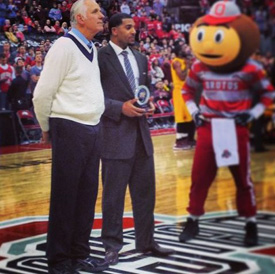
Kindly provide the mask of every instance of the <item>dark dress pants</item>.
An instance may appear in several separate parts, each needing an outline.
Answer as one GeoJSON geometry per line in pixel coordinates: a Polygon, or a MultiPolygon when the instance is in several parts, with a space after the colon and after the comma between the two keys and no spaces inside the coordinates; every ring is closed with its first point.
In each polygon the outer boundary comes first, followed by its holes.
{"type": "Polygon", "coordinates": [[[47,242],[47,256],[49,265],[66,262],[74,258],[85,258],[90,254],[89,239],[94,218],[94,211],[98,189],[99,164],[98,143],[98,135],[99,125],[93,126],[80,124],[69,120],[57,118],[50,118],[50,130],[52,142],[52,176],[50,205],[49,224],[47,242]]]}
{"type": "Polygon", "coordinates": [[[155,201],[155,184],[154,161],[153,156],[147,156],[144,147],[141,137],[138,135],[136,146],[136,151],[134,157],[122,160],[106,159],[102,159],[103,198],[102,205],[103,218],[102,239],[105,250],[112,250],[119,251],[123,245],[123,216],[125,196],[127,186],[128,184],[132,202],[133,213],[135,225],[135,234],[136,248],[140,250],[144,249],[153,244],[154,222],[154,216],[153,216],[155,201]]]}

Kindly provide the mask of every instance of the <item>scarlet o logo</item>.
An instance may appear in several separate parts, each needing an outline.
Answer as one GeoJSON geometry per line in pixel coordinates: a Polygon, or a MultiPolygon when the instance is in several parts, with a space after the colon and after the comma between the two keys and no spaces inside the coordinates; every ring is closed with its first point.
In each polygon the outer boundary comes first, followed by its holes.
{"type": "Polygon", "coordinates": [[[216,6],[214,11],[215,15],[219,16],[223,16],[225,12],[226,7],[224,3],[218,3],[216,6]]]}

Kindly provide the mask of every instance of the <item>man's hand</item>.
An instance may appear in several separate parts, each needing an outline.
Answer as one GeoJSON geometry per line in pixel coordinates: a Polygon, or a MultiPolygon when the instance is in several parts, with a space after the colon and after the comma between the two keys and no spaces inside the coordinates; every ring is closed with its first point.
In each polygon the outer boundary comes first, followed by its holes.
{"type": "Polygon", "coordinates": [[[235,120],[236,124],[243,126],[245,126],[254,119],[253,115],[251,113],[247,112],[239,114],[238,113],[235,117],[235,120]]]}
{"type": "Polygon", "coordinates": [[[134,105],[137,101],[137,99],[132,99],[123,103],[122,108],[122,113],[127,116],[130,117],[140,117],[144,115],[146,111],[145,109],[137,107],[134,105]]]}
{"type": "Polygon", "coordinates": [[[50,136],[49,132],[44,132],[43,130],[42,134],[42,138],[41,143],[49,144],[50,142],[50,136]]]}
{"type": "Polygon", "coordinates": [[[203,115],[198,111],[199,112],[197,112],[193,115],[193,119],[195,124],[197,128],[202,126],[205,122],[205,119],[203,115]]]}

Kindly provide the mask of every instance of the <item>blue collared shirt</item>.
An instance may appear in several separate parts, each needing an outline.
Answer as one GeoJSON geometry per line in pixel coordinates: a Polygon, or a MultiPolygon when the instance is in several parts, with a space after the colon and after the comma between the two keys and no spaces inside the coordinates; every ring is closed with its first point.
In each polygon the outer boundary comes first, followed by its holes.
{"type": "Polygon", "coordinates": [[[85,45],[87,45],[89,49],[91,49],[93,44],[93,42],[88,40],[80,31],[75,28],[72,28],[71,31],[75,36],[85,43],[85,45]]]}

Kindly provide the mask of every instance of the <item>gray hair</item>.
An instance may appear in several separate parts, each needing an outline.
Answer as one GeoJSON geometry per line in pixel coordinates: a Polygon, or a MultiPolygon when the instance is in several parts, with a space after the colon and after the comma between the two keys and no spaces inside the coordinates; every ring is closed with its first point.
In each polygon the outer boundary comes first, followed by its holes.
{"type": "Polygon", "coordinates": [[[95,2],[95,0],[77,0],[72,6],[71,8],[70,15],[71,26],[74,27],[77,23],[76,19],[76,15],[80,14],[81,15],[85,18],[86,18],[86,14],[87,8],[86,2],[91,1],[91,2],[95,2]]]}

